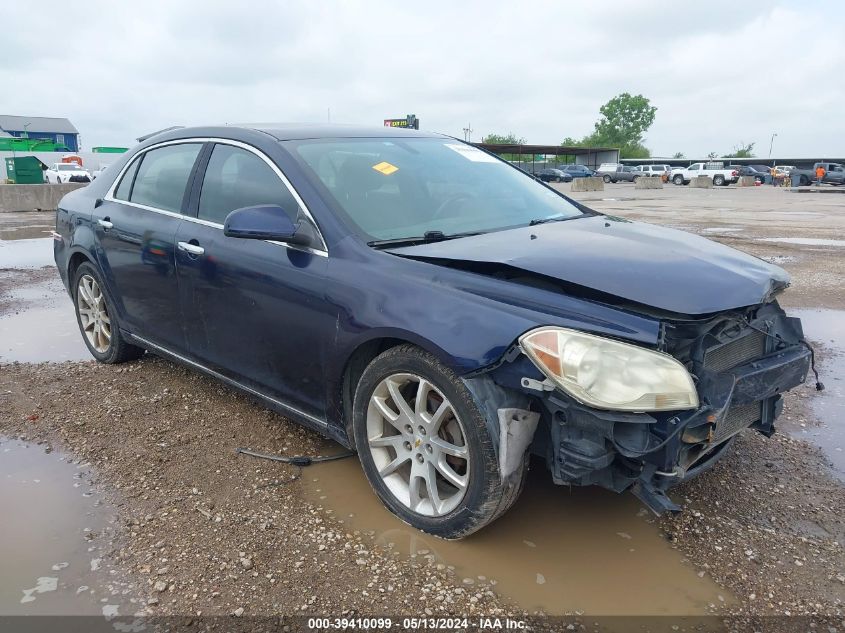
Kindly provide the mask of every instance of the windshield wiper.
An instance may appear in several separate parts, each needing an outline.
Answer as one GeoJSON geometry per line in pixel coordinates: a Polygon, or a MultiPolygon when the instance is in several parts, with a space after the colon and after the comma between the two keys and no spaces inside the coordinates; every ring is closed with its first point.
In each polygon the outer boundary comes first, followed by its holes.
{"type": "Polygon", "coordinates": [[[397,246],[407,246],[419,244],[431,243],[483,234],[483,231],[469,232],[446,234],[438,230],[431,230],[426,232],[421,236],[374,240],[367,242],[369,246],[378,248],[382,247],[397,246]]]}
{"type": "Polygon", "coordinates": [[[534,226],[545,223],[560,221],[564,221],[579,216],[552,216],[545,218],[539,218],[530,220],[528,226],[534,226]]]}

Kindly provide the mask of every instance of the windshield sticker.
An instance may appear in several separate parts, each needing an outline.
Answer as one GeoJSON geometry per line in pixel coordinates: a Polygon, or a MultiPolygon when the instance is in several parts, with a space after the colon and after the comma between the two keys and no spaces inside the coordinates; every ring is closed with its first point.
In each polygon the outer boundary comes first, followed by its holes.
{"type": "Polygon", "coordinates": [[[373,169],[385,175],[390,175],[394,173],[400,169],[392,164],[384,161],[372,166],[372,170],[373,169]]]}
{"type": "Polygon", "coordinates": [[[474,147],[469,145],[446,143],[445,146],[471,161],[475,162],[498,163],[499,161],[494,157],[474,147]]]}

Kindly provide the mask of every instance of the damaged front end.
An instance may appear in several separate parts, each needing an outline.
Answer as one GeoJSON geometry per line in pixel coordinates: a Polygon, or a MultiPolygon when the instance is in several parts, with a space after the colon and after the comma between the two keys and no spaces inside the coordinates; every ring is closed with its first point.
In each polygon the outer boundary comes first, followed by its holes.
{"type": "Polygon", "coordinates": [[[697,319],[661,319],[661,339],[655,351],[672,357],[685,368],[692,380],[697,398],[692,405],[669,411],[674,393],[641,410],[613,410],[586,403],[575,391],[563,388],[517,346],[511,349],[500,365],[479,377],[467,381],[476,396],[488,409],[488,419],[499,420],[496,436],[500,438],[500,461],[513,460],[512,452],[526,445],[526,426],[518,421],[530,412],[539,413],[530,451],[545,458],[555,483],[569,485],[598,485],[619,492],[629,489],[656,513],[680,510],[665,494],[668,488],[707,469],[724,453],[738,432],[750,427],[769,437],[774,431],[774,422],[783,408],[782,393],[803,383],[812,363],[812,349],[804,340],[800,320],[787,317],[775,301],[771,303],[697,319]],[[510,454],[500,436],[510,427],[501,418],[508,418],[515,429],[510,454]]]}

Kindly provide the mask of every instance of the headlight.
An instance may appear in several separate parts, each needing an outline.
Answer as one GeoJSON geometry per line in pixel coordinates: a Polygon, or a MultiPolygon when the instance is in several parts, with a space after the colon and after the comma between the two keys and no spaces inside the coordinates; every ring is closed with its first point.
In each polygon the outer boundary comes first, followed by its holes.
{"type": "Polygon", "coordinates": [[[519,340],[520,347],[539,369],[561,389],[580,402],[597,408],[628,411],[659,411],[693,409],[699,406],[697,393],[691,377],[684,366],[670,355],[569,329],[554,327],[542,327],[524,334],[519,340]]]}

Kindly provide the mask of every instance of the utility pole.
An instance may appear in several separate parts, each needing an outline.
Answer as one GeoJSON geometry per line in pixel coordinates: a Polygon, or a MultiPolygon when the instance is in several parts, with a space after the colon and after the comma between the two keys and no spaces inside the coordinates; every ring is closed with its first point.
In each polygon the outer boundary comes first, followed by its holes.
{"type": "Polygon", "coordinates": [[[777,133],[773,133],[771,139],[770,144],[769,155],[769,159],[771,159],[772,153],[773,143],[774,139],[777,135],[777,133]]]}
{"type": "Polygon", "coordinates": [[[471,127],[471,123],[468,123],[467,127],[464,127],[463,130],[465,138],[465,141],[470,142],[471,140],[471,135],[473,131],[471,127]]]}

